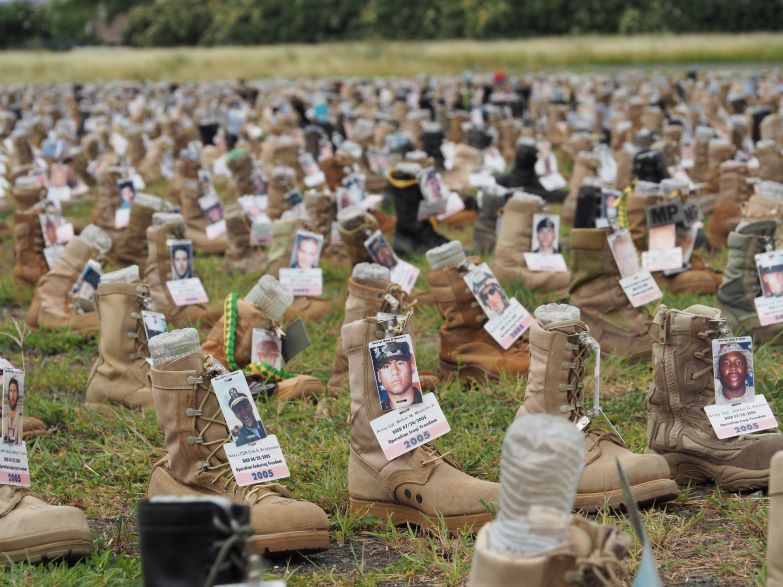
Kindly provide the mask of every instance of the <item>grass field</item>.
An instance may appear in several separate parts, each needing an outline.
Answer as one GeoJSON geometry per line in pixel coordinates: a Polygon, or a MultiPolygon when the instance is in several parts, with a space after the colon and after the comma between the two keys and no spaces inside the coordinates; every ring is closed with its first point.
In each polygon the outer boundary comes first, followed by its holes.
{"type": "Polygon", "coordinates": [[[457,75],[468,69],[491,70],[504,68],[512,72],[569,67],[621,66],[715,64],[768,63],[773,66],[783,60],[783,33],[760,33],[737,35],[699,35],[581,36],[502,41],[380,42],[337,43],[320,45],[287,45],[252,47],[145,49],[85,49],[68,52],[18,51],[1,53],[0,83],[34,82],[43,83],[121,79],[145,79],[182,81],[223,79],[316,76],[409,76],[421,73],[457,75]]]}
{"type": "MultiPolygon", "coordinates": [[[[4,585],[139,585],[141,569],[135,514],[137,501],[144,497],[148,475],[156,461],[164,454],[162,437],[153,412],[139,413],[118,407],[114,416],[86,411],[82,405],[90,368],[97,355],[97,341],[64,331],[39,331],[29,337],[25,351],[30,413],[43,419],[52,432],[29,443],[34,489],[54,503],[73,504],[85,509],[94,533],[95,554],[77,565],[51,564],[47,566],[12,565],[1,577],[4,585]]],[[[295,402],[279,407],[272,401],[261,400],[258,407],[268,429],[278,435],[293,475],[285,483],[297,496],[318,503],[331,516],[331,550],[320,555],[272,562],[269,571],[296,585],[460,585],[467,579],[472,555],[472,538],[466,535],[455,538],[390,527],[380,520],[358,520],[347,511],[348,395],[318,403],[295,402]]],[[[676,502],[645,511],[644,520],[666,585],[681,585],[688,581],[711,585],[764,585],[767,501],[763,494],[732,495],[709,486],[683,488],[676,502]]],[[[465,386],[455,382],[441,385],[437,393],[453,431],[437,444],[452,452],[467,471],[497,481],[501,439],[524,395],[525,383],[507,380],[497,384],[465,386]]],[[[645,392],[651,380],[650,364],[631,365],[619,358],[602,361],[604,408],[633,451],[642,451],[645,443],[645,392]]],[[[335,301],[335,309],[325,321],[308,326],[314,345],[287,366],[289,371],[309,373],[327,381],[341,319],[347,266],[325,263],[326,296],[335,301]]],[[[12,330],[11,315],[22,319],[34,290],[11,280],[12,240],[6,234],[0,241],[0,307],[6,308],[0,319],[0,331],[12,330]]],[[[260,275],[223,272],[220,259],[203,257],[196,259],[196,273],[202,277],[215,309],[229,290],[245,294],[260,275]]],[[[780,349],[764,345],[756,350],[757,387],[781,413],[783,399],[776,391],[783,376],[780,349]]],[[[415,314],[420,368],[437,368],[439,316],[433,307],[420,307],[415,314]]],[[[662,302],[680,309],[697,302],[715,304],[712,296],[667,295],[662,302]]],[[[631,531],[626,517],[618,511],[603,511],[596,518],[631,531]]],[[[0,336],[0,354],[18,364],[21,360],[10,339],[0,336]]],[[[543,300],[518,287],[512,290],[530,311],[543,300]]],[[[636,542],[626,566],[631,573],[637,568],[640,549],[636,542]]],[[[89,218],[88,203],[71,210],[70,217],[89,218]]],[[[470,229],[447,232],[469,244],[470,229]]]]}

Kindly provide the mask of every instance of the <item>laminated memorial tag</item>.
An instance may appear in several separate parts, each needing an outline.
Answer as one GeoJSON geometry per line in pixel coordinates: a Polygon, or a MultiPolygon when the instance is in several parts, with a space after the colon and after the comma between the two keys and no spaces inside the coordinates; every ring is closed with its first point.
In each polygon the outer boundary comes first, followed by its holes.
{"type": "Polygon", "coordinates": [[[330,236],[330,245],[336,246],[344,244],[340,234],[339,227],[339,222],[335,221],[331,223],[330,236]]]}
{"type": "Polygon", "coordinates": [[[418,219],[423,220],[432,216],[436,216],[445,213],[447,204],[448,190],[442,181],[440,176],[434,168],[428,167],[419,174],[418,181],[423,200],[419,202],[418,219]]]}
{"type": "Polygon", "coordinates": [[[436,217],[438,221],[442,221],[464,210],[465,210],[465,203],[457,192],[450,192],[447,197],[446,202],[446,211],[442,214],[437,215],[436,217]]]}
{"type": "Polygon", "coordinates": [[[364,241],[364,246],[375,263],[382,265],[390,270],[390,278],[392,282],[397,284],[407,293],[411,292],[420,273],[419,269],[411,264],[397,257],[392,248],[380,230],[376,230],[372,235],[364,241]]]}
{"type": "Polygon", "coordinates": [[[258,216],[252,218],[250,229],[249,243],[253,246],[259,246],[268,245],[272,240],[272,225],[271,221],[267,215],[263,213],[258,216]]]}
{"type": "Polygon", "coordinates": [[[169,239],[166,244],[169,249],[171,268],[171,280],[181,280],[188,279],[193,277],[193,252],[192,241],[185,239],[169,239]]]}
{"type": "Polygon", "coordinates": [[[311,188],[324,184],[326,180],[325,176],[311,154],[305,153],[299,157],[300,165],[304,174],[303,180],[306,187],[311,188]]]}
{"type": "Polygon", "coordinates": [[[318,268],[304,269],[282,268],[279,271],[279,280],[280,284],[295,296],[320,296],[323,292],[323,276],[322,269],[318,268]]]}
{"type": "Polygon", "coordinates": [[[524,257],[527,267],[530,271],[541,272],[567,272],[568,270],[565,260],[561,254],[557,253],[553,254],[524,252],[524,257]]]}
{"type": "Polygon", "coordinates": [[[289,261],[289,268],[298,269],[310,269],[318,267],[323,246],[324,237],[321,234],[304,230],[297,230],[289,261]]]}
{"type": "MultiPolygon", "coordinates": [[[[373,420],[370,424],[387,459],[390,460],[413,450],[418,446],[445,434],[451,430],[433,393],[423,395],[417,367],[412,339],[409,334],[400,334],[371,342],[368,346],[380,407],[385,414],[373,420]]],[[[397,324],[397,320],[393,318],[392,323],[397,324]]]]}
{"type": "Polygon", "coordinates": [[[289,477],[290,473],[276,436],[268,435],[259,415],[257,407],[252,397],[246,380],[242,371],[237,371],[212,379],[212,385],[218,399],[231,439],[223,447],[238,485],[243,486],[289,477]]]}
{"type": "Polygon", "coordinates": [[[212,191],[203,196],[198,199],[199,206],[208,223],[205,229],[208,240],[214,240],[225,234],[227,229],[224,217],[224,211],[222,203],[216,193],[212,191]]]}
{"type": "Polygon", "coordinates": [[[100,263],[91,259],[86,264],[79,277],[71,289],[71,295],[87,302],[92,302],[94,294],[99,285],[102,272],[100,263]]]}
{"type": "Polygon", "coordinates": [[[609,247],[622,278],[630,277],[640,272],[640,267],[636,250],[629,232],[627,229],[623,229],[607,235],[609,247]]]}
{"type": "Polygon", "coordinates": [[[754,395],[752,401],[733,405],[729,404],[717,405],[716,404],[705,406],[705,411],[712,427],[719,439],[730,438],[753,432],[777,428],[778,424],[764,395],[754,395]]]}
{"type": "Polygon", "coordinates": [[[209,299],[201,281],[199,277],[193,277],[184,279],[170,280],[166,282],[167,287],[176,306],[182,306],[207,303],[209,299]]]}
{"type": "Polygon", "coordinates": [[[143,310],[141,314],[146,336],[148,341],[160,334],[167,332],[167,323],[165,315],[161,313],[152,311],[143,310]]]}
{"type": "Polygon", "coordinates": [[[683,265],[683,251],[681,247],[675,246],[676,242],[676,226],[673,224],[660,225],[650,229],[649,234],[649,250],[642,253],[642,267],[649,272],[680,269],[683,265]]]}
{"type": "Polygon", "coordinates": [[[115,219],[114,223],[115,229],[122,229],[127,228],[129,224],[130,212],[130,208],[119,208],[115,210],[115,219]]]}
{"type": "Polygon", "coordinates": [[[754,366],[751,336],[716,339],[712,341],[713,373],[716,405],[731,405],[752,402],[755,394],[754,366]]]}
{"type": "Polygon", "coordinates": [[[282,338],[282,350],[283,360],[287,363],[294,357],[311,344],[311,342],[304,323],[302,319],[298,318],[287,327],[282,338]]]}
{"type": "Polygon", "coordinates": [[[262,362],[277,369],[282,368],[282,337],[274,330],[268,329],[254,328],[252,332],[251,363],[262,362]]]}
{"type": "Polygon", "coordinates": [[[663,297],[662,292],[649,271],[641,271],[637,273],[619,280],[621,287],[631,303],[633,307],[639,307],[663,297]]]}
{"type": "Polygon", "coordinates": [[[508,349],[527,329],[532,324],[533,318],[527,310],[514,298],[509,299],[502,287],[486,263],[482,263],[464,275],[465,282],[489,320],[484,324],[484,328],[503,349],[508,349]]]}
{"type": "Polygon", "coordinates": [[[25,379],[23,371],[15,369],[5,369],[0,372],[2,376],[2,403],[3,411],[0,444],[0,484],[6,484],[26,487],[30,487],[30,475],[28,463],[26,445],[22,439],[23,427],[22,423],[25,399],[25,379]]]}
{"type": "Polygon", "coordinates": [[[761,326],[783,322],[783,250],[777,250],[755,255],[762,295],[754,299],[761,326]]]}

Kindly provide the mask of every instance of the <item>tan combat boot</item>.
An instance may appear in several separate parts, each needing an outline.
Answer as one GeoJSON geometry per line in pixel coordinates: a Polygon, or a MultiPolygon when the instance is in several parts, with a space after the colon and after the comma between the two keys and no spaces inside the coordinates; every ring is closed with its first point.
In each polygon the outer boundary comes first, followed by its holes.
{"type": "MultiPolygon", "coordinates": [[[[350,450],[348,470],[348,485],[350,510],[359,515],[372,515],[383,520],[390,519],[394,525],[409,524],[435,530],[444,523],[450,533],[455,534],[465,526],[476,532],[482,525],[493,518],[483,503],[497,503],[499,486],[495,483],[477,479],[463,472],[454,461],[427,443],[390,461],[386,459],[370,425],[371,421],[383,414],[367,344],[387,336],[375,321],[366,319],[353,322],[342,327],[343,348],[348,359],[351,400],[350,435],[350,450]]],[[[405,331],[410,334],[410,320],[405,331]]]]}
{"type": "Polygon", "coordinates": [[[555,299],[567,297],[570,273],[533,272],[527,268],[523,253],[531,251],[534,214],[544,212],[546,207],[543,199],[537,196],[523,193],[516,193],[508,200],[501,211],[500,229],[495,247],[495,256],[490,265],[496,277],[503,283],[516,282],[520,283],[527,289],[544,293],[555,299]]]}
{"type": "MultiPolygon", "coordinates": [[[[742,223],[752,223],[764,220],[775,221],[778,225],[783,224],[783,184],[770,181],[763,181],[756,185],[756,192],[751,196],[743,207],[742,218],[742,223]]],[[[776,235],[775,244],[775,249],[779,249],[783,248],[783,231],[776,235]]]]}
{"type": "MultiPolygon", "coordinates": [[[[433,298],[443,321],[439,329],[441,342],[438,374],[444,379],[456,376],[464,380],[476,379],[498,381],[503,374],[516,378],[528,372],[529,357],[525,335],[521,336],[508,350],[503,350],[483,327],[487,318],[463,278],[463,269],[458,265],[449,264],[431,268],[427,276],[433,298]]],[[[470,258],[467,262],[478,263],[478,258],[470,258]]]]}
{"type": "Polygon", "coordinates": [[[14,224],[13,228],[15,261],[13,273],[14,278],[34,285],[49,269],[43,250],[45,244],[38,216],[40,212],[39,206],[30,209],[21,211],[17,210],[14,214],[14,224]]]}
{"type": "Polygon", "coordinates": [[[226,208],[225,215],[227,234],[227,248],[224,261],[225,266],[228,271],[240,270],[245,273],[259,273],[267,263],[265,248],[250,245],[250,226],[244,210],[239,205],[231,205],[226,208]]]}
{"type": "Polygon", "coordinates": [[[121,167],[111,166],[103,170],[99,175],[97,181],[97,191],[92,216],[92,222],[110,235],[114,241],[117,237],[118,231],[115,227],[115,218],[116,210],[120,207],[121,201],[117,182],[123,178],[124,171],[121,167]]]}
{"type": "Polygon", "coordinates": [[[186,180],[183,184],[181,194],[181,208],[185,223],[185,238],[192,240],[193,250],[208,254],[223,254],[227,247],[227,238],[225,234],[211,240],[207,238],[206,229],[208,222],[199,205],[198,200],[203,195],[199,189],[199,183],[195,180],[186,180]]]}
{"type": "MultiPolygon", "coordinates": [[[[241,487],[237,485],[223,448],[224,443],[233,441],[211,382],[212,378],[225,372],[219,364],[197,351],[166,362],[156,362],[150,370],[152,394],[158,421],[164,434],[167,456],[155,466],[150,476],[147,497],[172,495],[199,496],[222,496],[235,503],[247,505],[250,509],[253,534],[246,542],[250,551],[261,555],[291,552],[316,552],[327,550],[329,522],[323,510],[315,504],[292,499],[291,491],[277,483],[264,483],[241,487]]],[[[180,335],[183,331],[156,336],[151,342],[153,349],[157,339],[180,335]]],[[[199,334],[194,330],[188,329],[194,339],[197,348],[199,334]]]]}
{"type": "Polygon", "coordinates": [[[156,310],[166,315],[168,326],[175,326],[200,322],[211,324],[219,317],[213,312],[208,311],[205,305],[197,304],[177,307],[165,283],[171,278],[171,265],[169,249],[166,243],[168,239],[177,239],[184,238],[184,228],[181,214],[171,214],[159,213],[160,217],[154,214],[153,225],[148,228],[146,233],[148,254],[143,279],[149,286],[150,296],[153,300],[156,310]],[[156,224],[155,218],[160,218],[161,224],[156,224]]]}
{"type": "Polygon", "coordinates": [[[761,297],[762,292],[754,255],[768,251],[768,247],[774,247],[776,231],[776,223],[771,220],[764,220],[743,225],[740,229],[729,234],[728,242],[729,252],[722,283],[717,293],[717,304],[732,329],[740,335],[752,335],[759,343],[777,338],[783,330],[783,324],[779,323],[761,327],[755,305],[755,297],[761,297]]]}
{"type": "Polygon", "coordinates": [[[238,149],[229,153],[227,160],[227,165],[231,172],[234,194],[238,197],[251,194],[255,194],[255,187],[252,180],[253,170],[253,160],[250,154],[246,151],[242,149],[238,149]]]}
{"type": "MultiPolygon", "coordinates": [[[[272,223],[272,240],[268,254],[268,262],[265,273],[279,278],[279,270],[288,266],[298,230],[305,230],[312,231],[316,227],[308,220],[296,219],[298,220],[278,220],[272,223]]],[[[320,321],[336,308],[334,303],[322,296],[297,296],[287,311],[286,319],[291,320],[297,317],[312,321],[320,321]]]]}
{"type": "Polygon", "coordinates": [[[709,168],[708,158],[709,142],[714,138],[715,134],[712,128],[702,126],[698,126],[695,131],[693,142],[693,163],[692,167],[688,172],[689,178],[694,182],[698,183],[705,182],[707,179],[709,168]]]}
{"type": "Polygon", "coordinates": [[[72,560],[89,555],[92,551],[91,536],[84,513],[75,507],[50,505],[27,489],[10,486],[0,486],[0,558],[6,562],[28,561],[33,563],[61,558],[72,560]]]}
{"type": "Polygon", "coordinates": [[[39,281],[27,314],[27,323],[32,328],[69,327],[76,331],[91,334],[98,332],[99,326],[97,314],[93,311],[83,313],[78,311],[71,298],[70,292],[88,261],[102,259],[111,247],[111,240],[107,234],[94,225],[89,225],[78,237],[74,237],[64,248],[62,255],[54,265],[39,281]]]}
{"type": "Polygon", "coordinates": [[[361,262],[373,262],[363,242],[379,229],[379,225],[375,217],[356,205],[341,210],[338,214],[338,231],[350,263],[353,266],[361,262]]]}
{"type": "Polygon", "coordinates": [[[293,168],[289,167],[278,166],[273,169],[269,178],[267,200],[267,215],[273,220],[280,218],[285,210],[289,209],[289,206],[285,199],[285,195],[296,187],[296,173],[293,168]]]}
{"type": "Polygon", "coordinates": [[[710,220],[707,235],[711,247],[716,248],[726,244],[728,235],[738,225],[742,218],[742,208],[752,194],[752,187],[748,181],[749,175],[747,164],[742,162],[730,160],[720,164],[720,179],[718,197],[715,208],[710,220]]]}
{"type": "Polygon", "coordinates": [[[708,168],[706,180],[705,192],[709,194],[716,194],[719,192],[720,170],[720,166],[723,162],[731,159],[734,155],[736,151],[735,147],[728,141],[723,139],[712,139],[708,145],[708,168]]]}
{"type": "MultiPolygon", "coordinates": [[[[552,306],[543,306],[536,311],[536,319],[530,328],[530,369],[524,402],[517,412],[517,417],[546,413],[567,418],[584,431],[586,447],[585,466],[577,488],[575,507],[592,511],[605,506],[618,507],[624,500],[622,485],[618,475],[615,460],[619,460],[625,471],[634,496],[638,502],[667,501],[678,494],[677,485],[672,481],[666,461],[658,455],[633,454],[618,436],[592,425],[585,409],[584,387],[585,365],[589,351],[587,325],[578,319],[550,321],[541,321],[541,311],[552,306]]],[[[568,309],[573,316],[579,316],[578,309],[571,306],[559,306],[568,309]]]]}
{"type": "Polygon", "coordinates": [[[783,452],[777,452],[772,458],[770,465],[769,499],[767,549],[767,587],[783,587],[783,452]]]}
{"type": "Polygon", "coordinates": [[[133,408],[151,406],[152,399],[147,377],[149,369],[147,339],[140,311],[152,308],[147,284],[137,281],[133,282],[101,282],[95,295],[96,309],[100,325],[99,356],[92,370],[86,389],[86,405],[99,406],[103,404],[119,404],[133,408]]]}
{"type": "MultiPolygon", "coordinates": [[[[236,299],[236,306],[233,332],[229,331],[229,339],[226,338],[226,317],[225,313],[210,331],[203,345],[204,353],[211,355],[226,367],[233,370],[247,368],[251,363],[253,329],[274,329],[280,325],[257,306],[250,302],[242,299],[236,299]],[[234,349],[233,357],[229,358],[230,346],[234,349]],[[229,340],[234,345],[228,345],[229,340]]],[[[277,400],[284,401],[305,398],[316,398],[322,396],[324,389],[323,385],[317,378],[307,375],[293,375],[283,372],[282,376],[264,381],[264,383],[274,383],[272,393],[277,400]]]]}
{"type": "Polygon", "coordinates": [[[113,249],[114,258],[122,265],[138,265],[143,270],[147,255],[147,248],[146,231],[152,223],[155,212],[160,211],[163,205],[162,200],[158,197],[146,194],[137,194],[131,206],[128,226],[118,238],[113,249]]]}
{"type": "Polygon", "coordinates": [[[768,140],[762,140],[757,143],[756,148],[756,155],[759,161],[758,176],[761,180],[773,181],[783,183],[783,152],[780,147],[774,141],[768,140]]]}
{"type": "Polygon", "coordinates": [[[768,483],[770,460],[777,451],[783,449],[783,434],[776,430],[745,434],[737,437],[721,440],[717,438],[704,410],[704,406],[716,403],[713,372],[712,340],[731,335],[720,310],[701,305],[694,305],[682,311],[671,309],[661,305],[652,324],[654,380],[647,398],[648,423],[647,428],[647,451],[662,455],[669,464],[674,479],[681,484],[711,482],[731,491],[741,491],[766,488],[768,483]]]}
{"type": "Polygon", "coordinates": [[[649,359],[651,348],[648,331],[649,314],[642,308],[633,307],[619,284],[620,274],[608,245],[607,235],[611,233],[610,229],[573,229],[570,238],[572,252],[571,269],[570,302],[581,310],[583,321],[589,326],[591,335],[600,343],[602,354],[627,356],[632,361],[649,359]]]}

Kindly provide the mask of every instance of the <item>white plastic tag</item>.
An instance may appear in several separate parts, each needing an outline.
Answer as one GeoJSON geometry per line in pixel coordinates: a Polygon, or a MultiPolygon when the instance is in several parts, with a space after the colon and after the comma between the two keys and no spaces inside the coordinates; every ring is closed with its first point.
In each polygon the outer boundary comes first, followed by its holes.
{"type": "Polygon", "coordinates": [[[778,323],[783,322],[783,297],[757,297],[755,300],[755,305],[759,320],[760,327],[778,323]]]}
{"type": "Polygon", "coordinates": [[[285,268],[279,269],[279,278],[280,284],[291,292],[294,296],[320,296],[323,292],[323,276],[322,269],[318,268],[303,269],[285,268]]]}
{"type": "Polygon", "coordinates": [[[148,341],[160,334],[167,332],[167,322],[164,314],[158,312],[142,310],[141,314],[146,336],[148,341]]]}
{"type": "Polygon", "coordinates": [[[537,272],[567,272],[568,270],[564,257],[558,253],[551,254],[541,253],[535,253],[525,252],[524,255],[525,262],[529,270],[537,272]]]}
{"type": "Polygon", "coordinates": [[[720,439],[730,438],[753,432],[777,428],[778,424],[766,399],[762,393],[754,396],[753,402],[742,403],[734,405],[710,405],[703,407],[716,435],[720,439]]]}
{"type": "Polygon", "coordinates": [[[171,280],[166,282],[167,287],[176,306],[182,306],[207,303],[209,299],[201,281],[199,277],[195,277],[178,280],[171,280]]]}
{"type": "Polygon", "coordinates": [[[620,279],[619,283],[631,303],[633,307],[639,307],[663,297],[662,293],[651,274],[647,271],[641,271],[631,276],[620,279]]]}
{"type": "Polygon", "coordinates": [[[398,285],[407,293],[411,293],[414,287],[416,281],[420,273],[419,269],[413,265],[403,260],[398,260],[398,261],[391,271],[390,278],[392,282],[398,285]]]}
{"type": "Polygon", "coordinates": [[[673,270],[682,268],[683,264],[683,253],[681,247],[673,247],[675,248],[664,250],[656,250],[644,251],[642,254],[642,266],[647,272],[673,270]]]}
{"type": "Polygon", "coordinates": [[[423,398],[422,402],[411,407],[391,411],[371,421],[370,425],[388,461],[414,450],[419,446],[444,435],[450,431],[450,427],[433,393],[427,393],[423,398]]]}
{"type": "Polygon", "coordinates": [[[118,208],[115,212],[115,229],[122,229],[126,228],[129,224],[130,212],[130,208],[118,208]]]}
{"type": "Polygon", "coordinates": [[[24,487],[30,487],[30,476],[26,444],[23,440],[21,443],[17,445],[0,442],[0,485],[12,485],[24,487]]]}

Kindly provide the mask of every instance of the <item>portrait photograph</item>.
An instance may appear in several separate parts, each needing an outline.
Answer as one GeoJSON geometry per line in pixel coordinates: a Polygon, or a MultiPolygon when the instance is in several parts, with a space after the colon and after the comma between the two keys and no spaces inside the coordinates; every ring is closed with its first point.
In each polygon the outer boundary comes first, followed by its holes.
{"type": "Polygon", "coordinates": [[[391,270],[398,264],[398,260],[392,248],[381,231],[377,230],[364,243],[366,249],[374,262],[391,270]]]}
{"type": "Polygon", "coordinates": [[[218,398],[219,404],[229,430],[236,446],[242,446],[265,438],[267,434],[262,422],[256,405],[251,395],[244,374],[236,372],[229,376],[213,379],[212,384],[218,398]]]}
{"type": "Polygon", "coordinates": [[[213,191],[198,199],[198,203],[205,217],[210,224],[214,224],[224,219],[224,212],[222,203],[216,193],[213,191]]]}
{"type": "Polygon", "coordinates": [[[607,235],[609,246],[614,258],[621,276],[623,278],[629,277],[641,271],[641,268],[635,247],[629,232],[626,228],[607,235]]]}
{"type": "Polygon", "coordinates": [[[421,386],[415,360],[412,340],[409,334],[371,342],[369,348],[381,407],[384,412],[409,407],[423,402],[421,386]]]}
{"type": "Polygon", "coordinates": [[[167,324],[165,315],[159,312],[143,311],[141,313],[146,335],[148,341],[160,334],[167,332],[167,324]]]}
{"type": "Polygon", "coordinates": [[[91,259],[85,266],[72,290],[73,296],[89,302],[93,301],[93,296],[99,285],[102,273],[100,264],[91,259]]]}
{"type": "Polygon", "coordinates": [[[778,297],[783,296],[783,250],[766,253],[757,254],[755,257],[763,297],[778,297]]]}
{"type": "Polygon", "coordinates": [[[486,264],[482,265],[466,274],[464,278],[474,296],[483,310],[490,319],[500,315],[510,307],[510,301],[499,282],[486,264]]]}
{"type": "Polygon", "coordinates": [[[282,339],[272,330],[266,329],[254,328],[252,333],[251,362],[262,362],[279,370],[282,366],[282,339]]]}
{"type": "Polygon", "coordinates": [[[296,234],[294,244],[289,262],[289,267],[300,269],[310,269],[318,267],[324,238],[321,234],[303,230],[298,230],[296,234]]]}
{"type": "Polygon", "coordinates": [[[192,244],[191,240],[171,240],[168,244],[170,252],[171,266],[171,280],[175,280],[188,279],[193,277],[192,261],[193,257],[192,244]]]}
{"type": "Polygon", "coordinates": [[[128,177],[117,182],[120,198],[120,208],[126,209],[131,207],[132,202],[135,198],[136,192],[133,180],[128,177]]]}
{"type": "Polygon", "coordinates": [[[2,439],[5,444],[20,444],[22,440],[22,424],[24,397],[24,372],[14,369],[6,369],[1,371],[2,375],[2,391],[3,389],[2,402],[3,411],[2,420],[2,439]]]}
{"type": "Polygon", "coordinates": [[[752,339],[748,337],[737,337],[733,338],[712,340],[713,358],[713,367],[715,390],[715,403],[720,405],[744,403],[753,401],[755,394],[752,345],[752,339]]]}
{"type": "Polygon", "coordinates": [[[535,213],[533,219],[533,228],[531,250],[533,253],[546,254],[555,254],[560,252],[559,247],[559,236],[560,218],[557,214],[535,213]]]}

